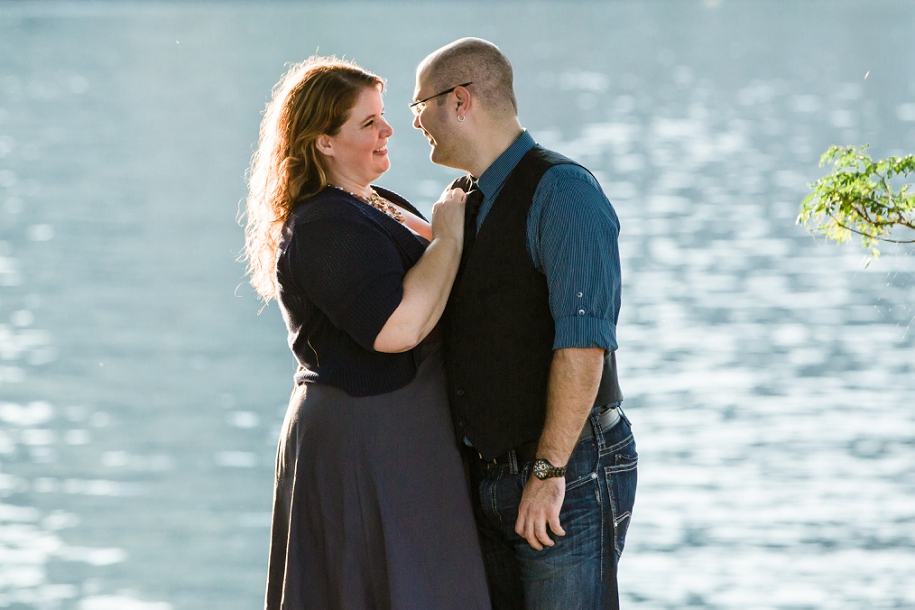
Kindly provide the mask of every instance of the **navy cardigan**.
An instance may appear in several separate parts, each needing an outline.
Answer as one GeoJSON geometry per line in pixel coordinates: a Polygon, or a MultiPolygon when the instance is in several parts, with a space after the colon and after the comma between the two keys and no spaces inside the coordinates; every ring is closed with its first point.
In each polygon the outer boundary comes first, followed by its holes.
{"type": "MultiPolygon", "coordinates": [[[[277,264],[280,306],[288,331],[288,342],[299,364],[295,383],[326,383],[340,388],[353,396],[377,395],[402,388],[415,378],[417,367],[417,349],[395,354],[377,352],[373,348],[375,339],[402,299],[404,274],[421,258],[426,246],[425,241],[387,215],[339,189],[329,187],[299,203],[293,210],[284,227],[277,264]]],[[[383,196],[419,216],[419,212],[402,197],[385,189],[373,187],[383,196]]]]}

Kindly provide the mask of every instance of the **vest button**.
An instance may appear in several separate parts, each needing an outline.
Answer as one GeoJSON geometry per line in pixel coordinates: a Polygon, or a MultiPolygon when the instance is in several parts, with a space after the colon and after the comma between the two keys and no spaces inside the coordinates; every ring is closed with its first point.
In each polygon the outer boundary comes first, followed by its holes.
{"type": "Polygon", "coordinates": [[[464,390],[462,389],[457,389],[455,393],[458,397],[463,397],[465,394],[464,390]]]}
{"type": "Polygon", "coordinates": [[[458,423],[459,427],[463,428],[466,427],[466,421],[462,420],[461,419],[458,423]]]}

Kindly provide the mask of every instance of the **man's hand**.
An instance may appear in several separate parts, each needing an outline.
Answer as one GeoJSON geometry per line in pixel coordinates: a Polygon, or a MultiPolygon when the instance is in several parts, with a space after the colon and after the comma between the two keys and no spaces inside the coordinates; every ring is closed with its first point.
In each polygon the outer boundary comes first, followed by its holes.
{"type": "Polygon", "coordinates": [[[563,504],[565,492],[565,477],[553,477],[542,480],[532,474],[523,492],[515,528],[516,533],[525,538],[534,549],[540,551],[545,546],[552,547],[555,543],[549,536],[546,528],[548,523],[550,529],[555,535],[564,536],[565,532],[560,525],[559,516],[563,504]]]}
{"type": "MultiPolygon", "coordinates": [[[[547,402],[546,422],[538,444],[537,455],[556,465],[568,463],[596,395],[602,372],[604,352],[603,348],[567,348],[555,350],[551,366],[547,402]]],[[[565,495],[565,477],[552,477],[541,480],[532,474],[523,492],[515,528],[516,533],[525,538],[531,546],[538,551],[555,544],[547,532],[547,523],[555,536],[564,536],[565,532],[560,525],[559,518],[565,495]]]]}

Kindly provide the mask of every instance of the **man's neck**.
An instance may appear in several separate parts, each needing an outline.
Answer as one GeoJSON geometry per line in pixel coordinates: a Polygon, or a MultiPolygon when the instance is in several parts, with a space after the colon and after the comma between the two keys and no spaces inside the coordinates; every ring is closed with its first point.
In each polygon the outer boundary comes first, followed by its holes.
{"type": "Polygon", "coordinates": [[[516,119],[513,124],[495,127],[483,131],[487,136],[474,144],[473,149],[472,165],[466,168],[473,177],[477,179],[525,132],[516,119]]]}

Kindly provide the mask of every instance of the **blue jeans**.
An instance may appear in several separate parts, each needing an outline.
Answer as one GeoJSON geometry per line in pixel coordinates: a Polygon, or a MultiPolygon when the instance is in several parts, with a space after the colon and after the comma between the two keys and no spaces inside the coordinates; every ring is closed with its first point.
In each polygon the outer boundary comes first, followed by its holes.
{"type": "Polygon", "coordinates": [[[638,457],[630,423],[624,414],[610,430],[601,430],[597,416],[593,413],[590,418],[596,434],[576,445],[568,464],[565,499],[560,514],[560,522],[567,535],[563,537],[551,535],[556,545],[537,552],[514,530],[523,489],[531,474],[532,461],[499,465],[488,464],[467,451],[474,507],[492,601],[494,609],[580,609],[618,608],[617,567],[624,545],[635,497],[638,457]]]}

